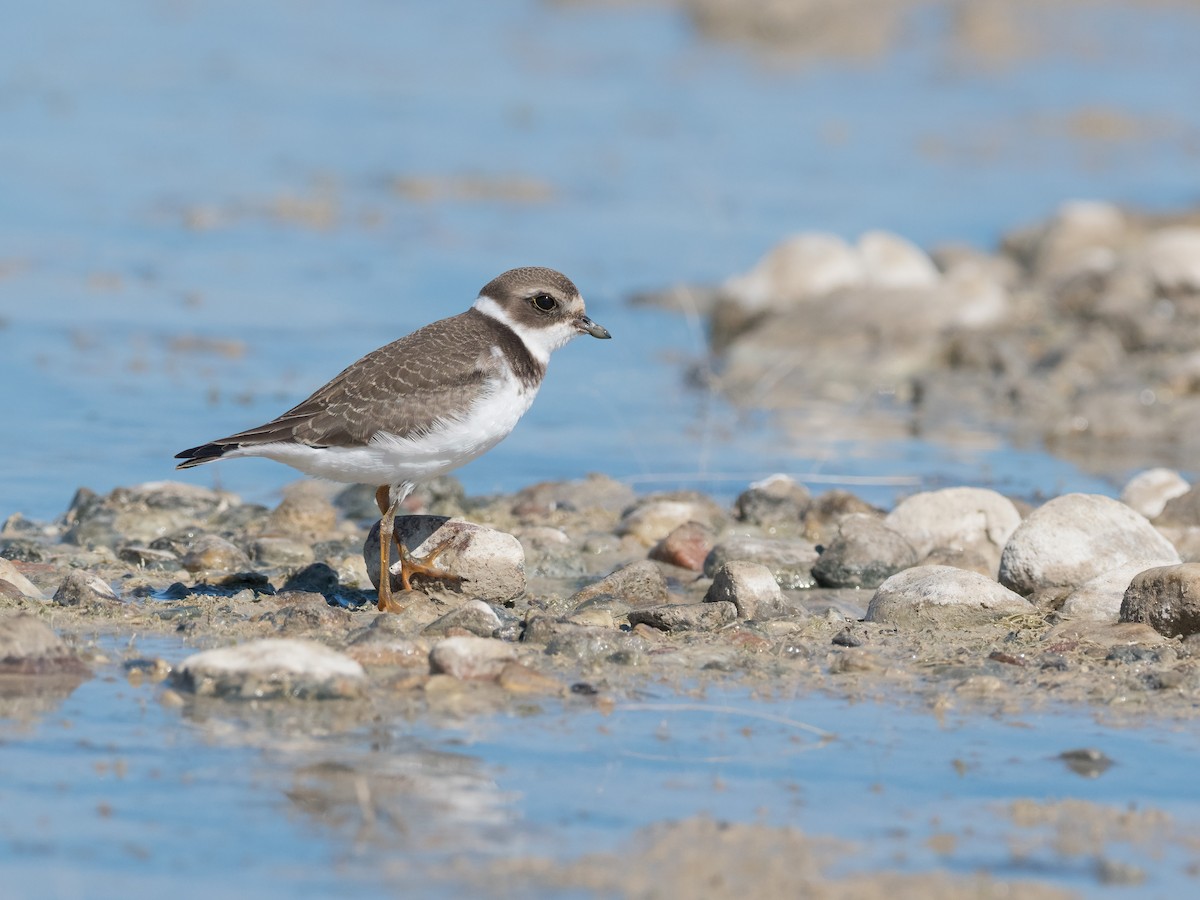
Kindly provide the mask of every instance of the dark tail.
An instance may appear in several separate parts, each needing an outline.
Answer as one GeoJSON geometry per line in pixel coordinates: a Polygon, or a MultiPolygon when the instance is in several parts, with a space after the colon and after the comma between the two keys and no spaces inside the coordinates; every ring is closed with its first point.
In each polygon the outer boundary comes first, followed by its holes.
{"type": "Polygon", "coordinates": [[[174,458],[185,460],[176,466],[177,469],[184,469],[196,466],[219,459],[227,452],[236,448],[237,444],[208,443],[203,445],[185,450],[177,454],[174,458]]]}

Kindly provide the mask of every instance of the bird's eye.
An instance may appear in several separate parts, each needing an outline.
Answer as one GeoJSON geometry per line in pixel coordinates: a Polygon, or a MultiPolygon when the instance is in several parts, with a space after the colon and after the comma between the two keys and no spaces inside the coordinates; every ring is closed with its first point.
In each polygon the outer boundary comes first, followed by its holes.
{"type": "Polygon", "coordinates": [[[531,301],[535,308],[543,312],[549,312],[555,309],[558,305],[558,301],[547,293],[538,293],[532,296],[531,301]]]}

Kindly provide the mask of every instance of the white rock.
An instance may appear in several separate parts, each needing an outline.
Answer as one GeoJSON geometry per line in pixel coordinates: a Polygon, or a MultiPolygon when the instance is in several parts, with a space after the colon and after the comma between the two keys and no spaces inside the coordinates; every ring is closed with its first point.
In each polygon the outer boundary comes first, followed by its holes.
{"type": "Polygon", "coordinates": [[[913,546],[921,559],[937,548],[956,550],[980,549],[994,556],[998,564],[1000,552],[1021,522],[1020,514],[1011,501],[997,492],[982,488],[956,487],[935,491],[918,493],[903,500],[884,519],[885,525],[905,537],[913,546]]]}
{"type": "Polygon", "coordinates": [[[965,624],[981,623],[1011,615],[1031,613],[1037,611],[1027,600],[988,578],[975,572],[948,566],[916,566],[893,575],[881,584],[870,601],[865,620],[906,626],[937,625],[946,627],[965,624]]]}
{"type": "Polygon", "coordinates": [[[736,300],[747,309],[781,308],[795,305],[809,298],[822,296],[840,288],[864,283],[865,275],[860,256],[841,238],[829,233],[809,232],[790,236],[774,247],[748,272],[727,280],[722,291],[736,300]]]}
{"type": "Polygon", "coordinates": [[[940,277],[937,267],[923,250],[908,240],[892,233],[881,231],[868,231],[859,238],[857,248],[866,280],[869,284],[882,287],[899,288],[929,287],[937,284],[940,277]]]}
{"type": "Polygon", "coordinates": [[[1120,496],[1121,501],[1148,519],[1153,519],[1161,513],[1169,500],[1187,493],[1190,488],[1189,483],[1175,470],[1164,468],[1153,468],[1139,473],[1132,477],[1124,487],[1120,496]]]}
{"type": "Polygon", "coordinates": [[[440,641],[431,648],[430,655],[431,670],[435,673],[444,673],[460,679],[496,679],[507,664],[516,660],[516,651],[512,644],[494,638],[455,636],[440,641]]]}
{"type": "Polygon", "coordinates": [[[1061,609],[1062,615],[1074,618],[1113,622],[1118,622],[1123,597],[1133,578],[1141,572],[1157,566],[1155,562],[1136,561],[1115,568],[1090,579],[1070,594],[1065,600],[1061,609]]]}
{"type": "Polygon", "coordinates": [[[999,582],[1020,594],[1027,595],[1041,589],[1076,588],[1098,575],[1129,563],[1145,560],[1155,565],[1169,565],[1181,562],[1177,551],[1145,518],[1119,501],[1099,495],[1069,494],[1051,500],[1033,512],[1013,533],[1001,554],[999,582]]]}
{"type": "Polygon", "coordinates": [[[263,639],[240,645],[201,652],[188,657],[179,667],[177,682],[199,695],[237,696],[246,699],[263,699],[282,696],[322,698],[356,696],[361,692],[365,672],[358,662],[315,641],[292,639],[263,639]]]}
{"type": "MultiPolygon", "coordinates": [[[[396,533],[417,562],[423,562],[436,552],[432,567],[462,579],[461,593],[467,596],[501,603],[520,595],[525,589],[525,554],[520,542],[513,535],[470,522],[438,516],[403,516],[396,519],[396,533]]],[[[363,557],[372,585],[378,590],[379,556],[379,523],[375,522],[366,540],[363,557]]],[[[399,551],[393,541],[390,556],[393,590],[401,590],[399,551]]],[[[437,582],[422,583],[422,589],[438,590],[437,582]]]]}
{"type": "Polygon", "coordinates": [[[632,536],[646,547],[652,547],[681,525],[691,522],[698,522],[715,530],[721,526],[720,518],[710,504],[698,501],[660,499],[647,502],[633,508],[621,521],[618,528],[618,534],[632,536]]]}
{"type": "Polygon", "coordinates": [[[1175,226],[1156,231],[1148,238],[1145,249],[1145,264],[1152,277],[1162,289],[1200,291],[1200,226],[1175,226]]]}

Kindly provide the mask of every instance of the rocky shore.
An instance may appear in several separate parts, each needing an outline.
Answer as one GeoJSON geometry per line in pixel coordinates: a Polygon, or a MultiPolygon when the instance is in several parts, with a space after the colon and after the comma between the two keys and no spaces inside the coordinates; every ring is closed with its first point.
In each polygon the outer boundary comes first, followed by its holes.
{"type": "Polygon", "coordinates": [[[440,545],[436,564],[461,579],[402,594],[402,614],[378,613],[369,562],[378,558],[370,490],[297,482],[274,509],[243,502],[231,494],[178,483],[144,484],[99,496],[83,488],[55,523],[10,516],[0,532],[0,666],[12,683],[6,693],[37,692],[44,679],[85,677],[88,661],[80,638],[98,633],[179,635],[198,651],[181,659],[127,660],[129,671],[164,681],[163,701],[184,704],[202,698],[348,700],[401,704],[413,712],[452,705],[488,711],[541,695],[595,704],[618,702],[649,681],[677,686],[736,683],[759,689],[905,697],[939,708],[977,705],[1026,710],[1057,702],[1104,705],[1109,711],[1194,716],[1200,684],[1200,492],[1172,470],[1150,470],[1131,479],[1120,500],[1094,495],[1061,495],[1035,508],[983,488],[961,487],[913,494],[885,512],[842,490],[817,495],[782,474],[747,487],[730,508],[693,491],[636,496],[629,487],[598,474],[576,482],[538,484],[504,497],[468,498],[452,478],[440,481],[411,497],[402,530],[418,558],[440,545]]]}
{"type": "Polygon", "coordinates": [[[999,432],[1011,441],[1040,445],[1090,470],[1120,477],[1137,468],[1160,465],[1188,469],[1200,443],[1200,213],[1146,216],[1100,202],[1071,202],[1046,221],[1011,231],[994,253],[947,245],[928,253],[897,234],[866,232],[853,243],[826,232],[799,233],[783,240],[752,267],[718,285],[684,286],[642,296],[640,301],[698,313],[707,319],[715,365],[705,362],[695,374],[740,405],[776,410],[783,427],[797,438],[828,429],[846,436],[863,430],[946,439],[974,431],[999,432]]]}

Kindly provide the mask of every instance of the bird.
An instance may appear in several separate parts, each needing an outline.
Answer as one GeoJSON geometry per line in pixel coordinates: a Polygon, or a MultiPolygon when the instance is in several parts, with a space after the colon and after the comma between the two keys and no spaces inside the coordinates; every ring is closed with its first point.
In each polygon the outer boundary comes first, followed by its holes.
{"type": "Polygon", "coordinates": [[[391,593],[390,546],[395,538],[400,550],[402,587],[412,590],[411,577],[446,578],[444,571],[429,568],[437,550],[418,563],[395,536],[395,515],[400,504],[420,483],[455,470],[486,452],[508,435],[531,405],[541,385],[552,353],[582,334],[609,340],[611,332],[588,317],[580,291],[564,274],[546,267],[521,267],[504,272],[486,284],[467,311],[429,324],[362,357],[297,405],[267,423],[176,453],[177,469],[186,469],[221,459],[260,457],[282,462],[312,476],[340,482],[377,485],[375,500],[381,514],[378,610],[398,613],[404,608],[391,593]]]}

